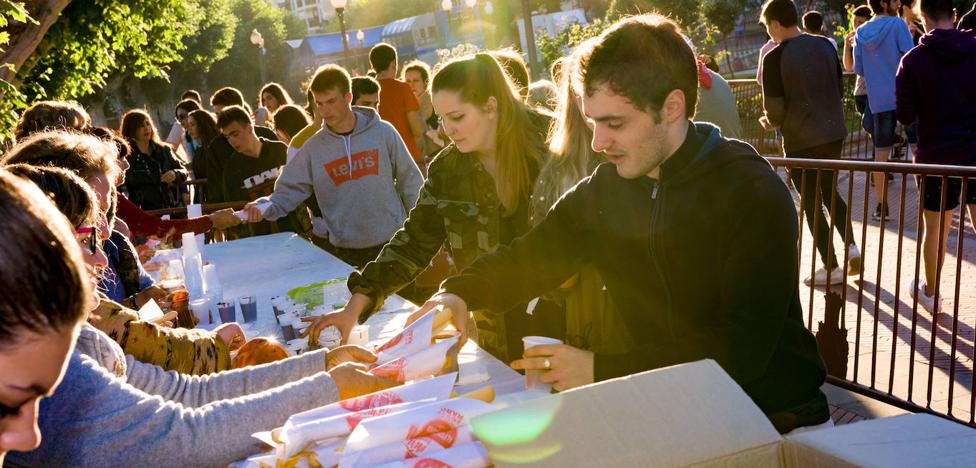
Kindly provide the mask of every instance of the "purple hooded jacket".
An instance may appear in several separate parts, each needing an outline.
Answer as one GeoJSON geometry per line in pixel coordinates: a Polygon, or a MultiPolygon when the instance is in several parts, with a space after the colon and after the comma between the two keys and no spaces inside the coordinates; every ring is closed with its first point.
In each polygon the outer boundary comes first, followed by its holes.
{"type": "Polygon", "coordinates": [[[915,162],[924,163],[959,165],[976,165],[976,38],[972,31],[962,31],[954,29],[936,29],[923,36],[919,45],[910,51],[903,57],[896,76],[896,110],[898,120],[907,126],[918,119],[918,154],[915,162]]]}

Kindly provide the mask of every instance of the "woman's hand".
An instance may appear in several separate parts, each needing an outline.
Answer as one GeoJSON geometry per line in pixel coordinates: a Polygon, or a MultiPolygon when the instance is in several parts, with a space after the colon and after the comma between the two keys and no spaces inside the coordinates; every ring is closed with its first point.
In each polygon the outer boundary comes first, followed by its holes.
{"type": "Polygon", "coordinates": [[[346,345],[329,350],[326,354],[326,362],[325,367],[327,372],[340,365],[348,362],[366,364],[370,364],[376,362],[377,358],[375,354],[366,348],[356,345],[346,345]]]}

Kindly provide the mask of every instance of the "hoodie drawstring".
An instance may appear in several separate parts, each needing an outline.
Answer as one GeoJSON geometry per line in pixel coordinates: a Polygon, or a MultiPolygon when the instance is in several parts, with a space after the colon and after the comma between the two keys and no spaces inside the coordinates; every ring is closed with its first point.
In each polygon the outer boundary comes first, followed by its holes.
{"type": "Polygon", "coordinates": [[[345,144],[346,153],[349,170],[348,172],[349,176],[349,180],[352,180],[353,176],[353,163],[351,155],[351,136],[342,136],[345,144]]]}

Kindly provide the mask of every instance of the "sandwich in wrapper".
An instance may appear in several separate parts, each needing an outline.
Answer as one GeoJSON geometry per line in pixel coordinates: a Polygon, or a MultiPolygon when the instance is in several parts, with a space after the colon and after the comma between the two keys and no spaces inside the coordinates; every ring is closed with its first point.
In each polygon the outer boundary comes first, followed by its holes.
{"type": "Polygon", "coordinates": [[[386,377],[401,383],[438,374],[454,360],[453,356],[458,355],[455,348],[453,353],[449,353],[458,343],[458,336],[450,338],[425,347],[411,354],[402,356],[375,367],[369,371],[373,375],[386,377]]]}
{"type": "Polygon", "coordinates": [[[458,445],[452,448],[440,451],[423,456],[374,466],[378,468],[485,468],[492,464],[484,446],[478,441],[458,445]]]}
{"type": "Polygon", "coordinates": [[[400,333],[373,349],[377,356],[377,364],[382,364],[407,355],[415,353],[430,346],[436,333],[444,329],[450,322],[450,314],[441,307],[430,311],[419,319],[406,327],[400,333]]]}
{"type": "Polygon", "coordinates": [[[362,421],[349,436],[344,453],[351,453],[381,446],[386,444],[404,441],[408,439],[424,437],[439,433],[455,433],[459,428],[468,424],[470,419],[493,410],[492,406],[482,401],[468,398],[457,398],[415,408],[405,411],[372,418],[362,421]]]}
{"type": "MultiPolygon", "coordinates": [[[[370,411],[396,406],[402,410],[404,405],[423,401],[429,403],[444,400],[450,397],[456,377],[455,372],[438,377],[412,382],[406,385],[345,400],[318,408],[295,414],[289,418],[281,429],[274,431],[278,435],[274,436],[267,433],[257,433],[255,437],[273,446],[284,445],[283,453],[291,456],[305,448],[309,443],[328,438],[347,434],[354,428],[349,425],[350,418],[357,418],[356,423],[370,411]]],[[[386,413],[382,411],[374,411],[373,416],[386,413]]]]}
{"type": "Polygon", "coordinates": [[[456,429],[403,440],[360,451],[344,451],[339,463],[339,468],[351,468],[370,467],[380,464],[426,456],[462,444],[474,441],[473,435],[466,424],[456,429]]]}

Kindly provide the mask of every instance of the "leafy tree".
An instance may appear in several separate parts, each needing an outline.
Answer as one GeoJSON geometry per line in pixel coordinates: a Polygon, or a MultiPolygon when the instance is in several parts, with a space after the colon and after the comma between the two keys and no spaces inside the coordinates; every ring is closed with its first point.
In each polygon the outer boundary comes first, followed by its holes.
{"type": "Polygon", "coordinates": [[[249,41],[252,30],[258,30],[264,38],[265,46],[264,64],[268,81],[289,81],[288,71],[289,47],[285,41],[290,37],[301,37],[305,35],[304,24],[294,21],[286,21],[286,17],[292,14],[283,9],[272,6],[264,0],[231,0],[231,13],[238,21],[233,36],[232,45],[225,58],[214,63],[207,75],[208,84],[213,88],[232,86],[241,90],[248,96],[254,96],[261,85],[261,60],[258,49],[249,41]]]}
{"type": "MultiPolygon", "coordinates": [[[[728,52],[728,37],[734,29],[737,15],[743,5],[739,2],[731,0],[704,0],[702,7],[702,14],[706,21],[712,25],[722,38],[724,47],[728,52]]],[[[727,67],[733,79],[735,75],[730,58],[730,54],[724,54],[727,67]]]]}
{"type": "Polygon", "coordinates": [[[540,59],[545,70],[549,70],[554,62],[559,58],[565,56],[587,39],[597,36],[611,23],[597,19],[588,24],[573,24],[568,27],[555,36],[551,36],[543,31],[537,38],[541,55],[540,59]]]}

